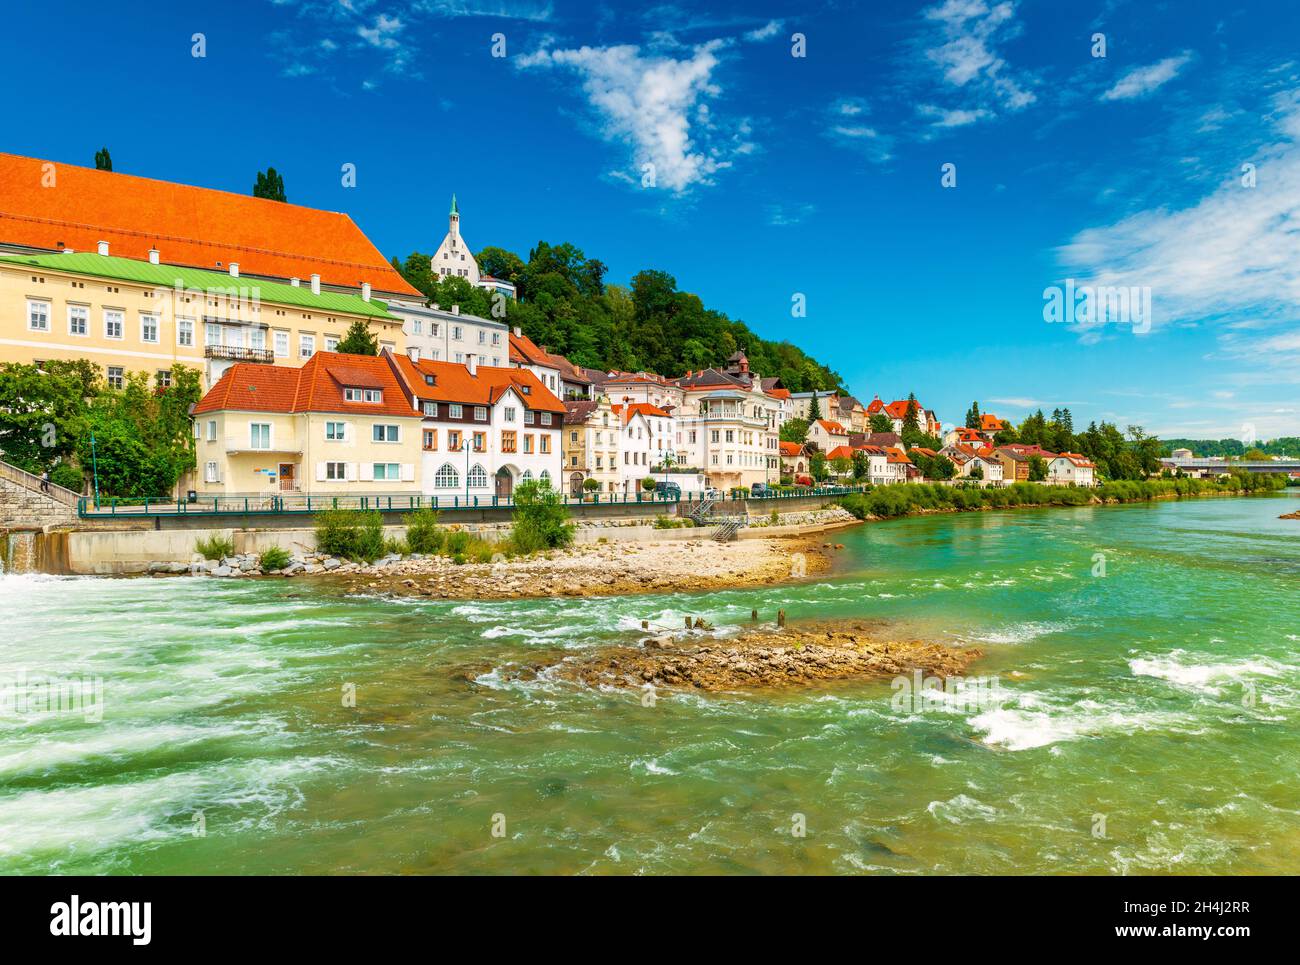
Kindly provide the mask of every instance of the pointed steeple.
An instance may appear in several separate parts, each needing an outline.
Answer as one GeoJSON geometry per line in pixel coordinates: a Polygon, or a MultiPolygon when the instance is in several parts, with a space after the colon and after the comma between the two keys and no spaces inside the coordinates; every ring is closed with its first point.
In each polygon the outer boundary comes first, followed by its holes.
{"type": "Polygon", "coordinates": [[[457,216],[459,215],[456,195],[453,193],[450,212],[448,213],[451,215],[457,216]]]}

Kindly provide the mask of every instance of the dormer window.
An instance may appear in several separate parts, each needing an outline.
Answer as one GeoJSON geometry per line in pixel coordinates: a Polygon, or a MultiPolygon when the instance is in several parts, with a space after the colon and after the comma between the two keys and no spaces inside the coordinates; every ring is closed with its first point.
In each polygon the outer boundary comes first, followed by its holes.
{"type": "Polygon", "coordinates": [[[431,374],[424,374],[424,380],[426,385],[433,386],[436,384],[436,377],[431,374]]]}
{"type": "Polygon", "coordinates": [[[382,403],[382,389],[368,389],[344,387],[344,400],[350,402],[360,402],[376,404],[382,403]]]}

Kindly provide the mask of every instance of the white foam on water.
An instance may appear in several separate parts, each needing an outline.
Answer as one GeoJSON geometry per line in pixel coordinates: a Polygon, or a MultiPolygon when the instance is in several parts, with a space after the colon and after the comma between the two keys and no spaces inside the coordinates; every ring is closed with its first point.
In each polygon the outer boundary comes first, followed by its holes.
{"type": "Polygon", "coordinates": [[[1283,668],[1271,660],[1262,658],[1215,662],[1207,661],[1183,650],[1175,650],[1166,655],[1134,658],[1127,661],[1134,675],[1162,679],[1174,685],[1220,695],[1227,686],[1260,677],[1277,678],[1283,674],[1283,668]]]}
{"type": "Polygon", "coordinates": [[[999,813],[997,809],[983,803],[965,794],[960,794],[946,801],[931,801],[925,810],[933,817],[954,824],[963,824],[969,821],[980,821],[989,822],[997,820],[999,813]]]}
{"type": "Polygon", "coordinates": [[[969,718],[968,723],[983,734],[982,743],[1012,751],[1030,750],[1063,742],[1099,737],[1107,734],[1154,730],[1188,732],[1184,726],[1187,718],[1179,714],[1160,711],[1140,711],[1127,707],[1103,704],[1091,699],[1073,700],[1062,698],[1052,703],[1031,693],[1015,696],[1011,704],[989,709],[969,718]]]}
{"type": "Polygon", "coordinates": [[[1046,622],[1030,621],[975,633],[959,634],[958,638],[967,642],[1001,645],[1023,644],[1044,636],[1064,632],[1071,629],[1071,624],[1060,622],[1046,622]]]}

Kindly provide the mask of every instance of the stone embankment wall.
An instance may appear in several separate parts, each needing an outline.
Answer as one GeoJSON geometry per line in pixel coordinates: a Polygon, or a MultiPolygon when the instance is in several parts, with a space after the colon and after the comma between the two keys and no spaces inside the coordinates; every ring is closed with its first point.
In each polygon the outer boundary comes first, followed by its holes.
{"type": "Polygon", "coordinates": [[[0,475],[0,530],[27,530],[44,529],[49,527],[71,525],[76,522],[76,509],[59,500],[17,482],[4,475],[0,475]]]}

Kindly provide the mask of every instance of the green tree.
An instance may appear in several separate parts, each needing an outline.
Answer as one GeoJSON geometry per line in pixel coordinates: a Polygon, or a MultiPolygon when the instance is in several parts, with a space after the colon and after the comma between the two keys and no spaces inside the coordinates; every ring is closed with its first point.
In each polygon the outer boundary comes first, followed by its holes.
{"type": "Polygon", "coordinates": [[[97,391],[98,374],[94,366],[85,360],[44,362],[42,366],[14,363],[0,364],[0,449],[6,460],[30,472],[38,474],[52,469],[56,463],[67,460],[76,452],[79,440],[87,428],[87,399],[97,391]]]}
{"type": "Polygon", "coordinates": [[[1040,456],[1035,455],[1030,457],[1028,481],[1033,482],[1039,482],[1045,480],[1048,474],[1048,469],[1046,461],[1040,456]]]}
{"type": "Polygon", "coordinates": [[[808,420],[793,418],[788,420],[779,428],[779,435],[780,441],[798,443],[802,444],[806,441],[809,424],[808,420]]]}
{"type": "Polygon", "coordinates": [[[511,538],[514,548],[523,554],[569,546],[573,539],[574,528],[560,493],[552,488],[546,480],[525,480],[515,487],[513,497],[515,506],[512,516],[513,525],[511,538]]]}
{"type": "Polygon", "coordinates": [[[981,414],[979,409],[978,402],[972,402],[971,406],[966,414],[964,425],[968,428],[979,429],[981,426],[981,414]]]}
{"type": "Polygon", "coordinates": [[[909,430],[915,431],[919,431],[919,407],[914,393],[909,393],[904,416],[902,422],[904,434],[909,430]]]}
{"type": "Polygon", "coordinates": [[[809,462],[809,474],[818,482],[825,481],[829,476],[828,461],[826,455],[818,450],[812,453],[809,462]]]}
{"type": "Polygon", "coordinates": [[[818,396],[816,390],[814,390],[810,401],[808,419],[809,423],[822,419],[822,414],[818,396]]]}
{"type": "Polygon", "coordinates": [[[337,353],[370,356],[377,356],[379,352],[379,343],[377,337],[369,328],[366,322],[358,319],[352,322],[345,334],[336,347],[337,353]]]}
{"type": "Polygon", "coordinates": [[[882,413],[875,413],[869,417],[869,425],[871,433],[887,433],[893,431],[893,423],[889,416],[882,413]]]}
{"type": "Polygon", "coordinates": [[[830,460],[830,464],[836,475],[841,478],[850,472],[853,467],[853,462],[851,458],[843,456],[838,456],[830,460]]]}
{"type": "Polygon", "coordinates": [[[860,450],[854,450],[852,460],[852,474],[855,480],[861,480],[868,477],[870,467],[868,454],[864,451],[860,450]]]}
{"type": "Polygon", "coordinates": [[[111,172],[113,169],[111,156],[107,147],[105,146],[95,153],[95,165],[96,169],[111,172]]]}
{"type": "Polygon", "coordinates": [[[265,172],[258,171],[252,192],[253,196],[282,202],[287,202],[283,178],[273,167],[269,167],[265,172]]]}

